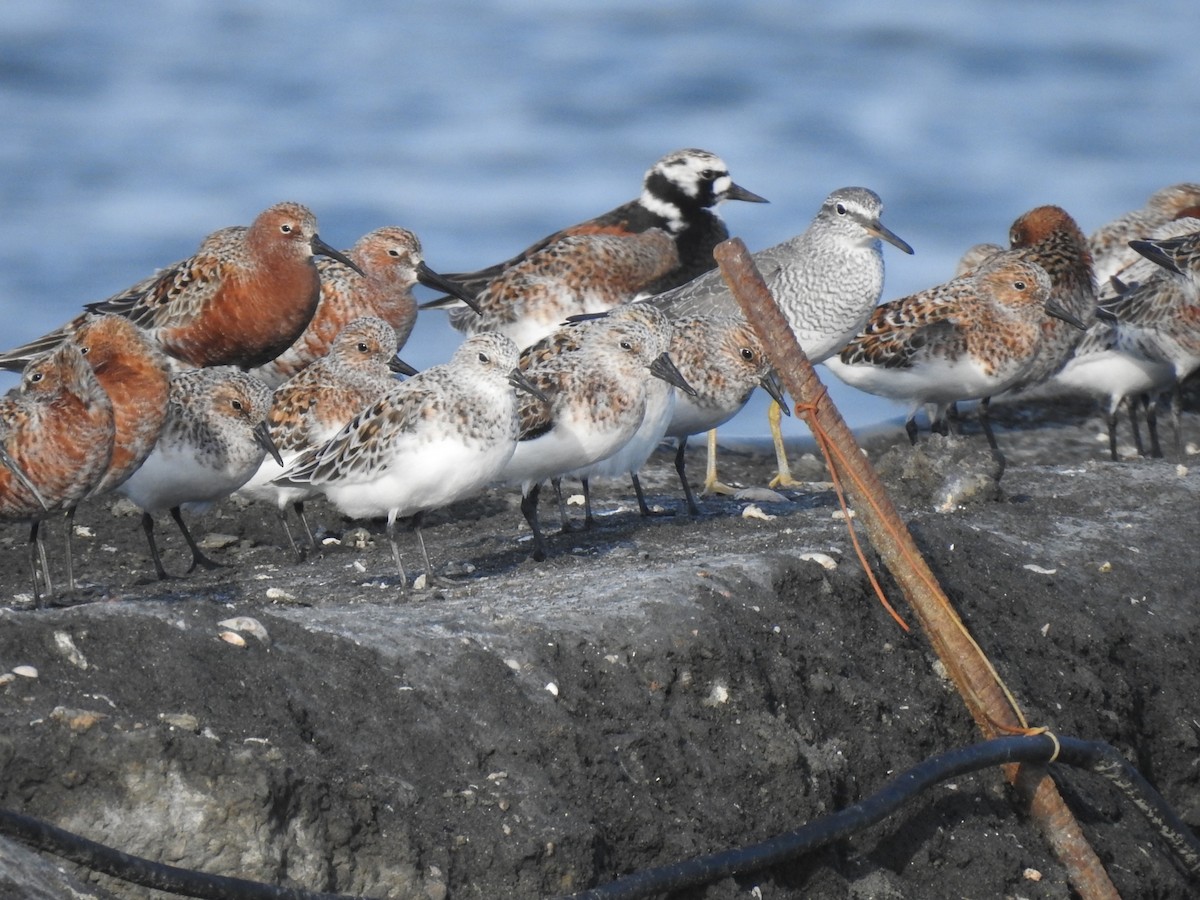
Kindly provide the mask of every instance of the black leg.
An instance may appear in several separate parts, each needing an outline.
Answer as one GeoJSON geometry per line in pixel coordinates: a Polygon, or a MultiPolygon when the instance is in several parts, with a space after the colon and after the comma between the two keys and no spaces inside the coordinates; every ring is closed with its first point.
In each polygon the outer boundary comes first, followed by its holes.
{"type": "Polygon", "coordinates": [[[290,548],[298,563],[304,560],[304,552],[299,548],[294,539],[287,519],[286,508],[280,506],[277,510],[277,515],[290,548]]]}
{"type": "Polygon", "coordinates": [[[154,535],[154,524],[152,516],[147,512],[143,512],[141,524],[148,541],[153,563],[159,580],[166,580],[176,577],[169,574],[165,569],[162,563],[154,535]]]}
{"type": "Polygon", "coordinates": [[[73,570],[73,539],[74,521],[77,507],[73,506],[66,511],[65,521],[66,529],[65,542],[67,589],[68,593],[73,594],[76,588],[73,570]]]}
{"type": "Polygon", "coordinates": [[[987,439],[989,447],[999,466],[999,472],[997,476],[997,481],[1002,476],[1006,467],[1006,460],[998,445],[990,423],[990,397],[981,400],[978,410],[978,416],[981,427],[987,439]]]}
{"type": "Polygon", "coordinates": [[[693,492],[686,476],[686,463],[685,454],[687,443],[687,436],[682,436],[679,440],[677,451],[675,457],[675,468],[685,495],[685,498],[690,515],[695,516],[699,515],[700,511],[693,492]]]}
{"type": "Polygon", "coordinates": [[[40,535],[40,520],[34,520],[31,524],[31,529],[29,539],[29,558],[32,578],[34,606],[40,606],[44,595],[51,598],[54,594],[49,572],[48,563],[43,542],[40,535]],[[38,580],[39,568],[45,588],[45,594],[40,593],[38,580]]]}
{"type": "Polygon", "coordinates": [[[407,591],[407,576],[401,558],[396,537],[396,514],[394,512],[389,514],[386,529],[386,535],[388,539],[393,557],[401,582],[401,590],[407,591]]]}
{"type": "Polygon", "coordinates": [[[564,534],[575,530],[570,521],[568,514],[562,486],[562,477],[555,477],[551,479],[551,485],[554,491],[560,519],[560,529],[564,534]]]}
{"type": "Polygon", "coordinates": [[[179,528],[192,554],[192,563],[186,572],[190,574],[198,565],[208,570],[213,570],[226,567],[225,565],[209,558],[201,550],[188,529],[183,519],[180,507],[176,506],[170,509],[170,514],[179,528]]]}
{"type": "Polygon", "coordinates": [[[530,527],[533,535],[534,543],[533,559],[538,562],[543,561],[547,558],[547,550],[544,538],[538,523],[538,514],[537,507],[542,484],[538,483],[532,486],[522,498],[521,505],[521,511],[530,527]]]}
{"type": "Polygon", "coordinates": [[[591,501],[589,480],[582,477],[581,481],[585,504],[585,510],[584,529],[591,529],[595,527],[596,523],[593,514],[591,501]]]}
{"type": "Polygon", "coordinates": [[[426,577],[426,587],[433,587],[435,580],[435,576],[423,537],[421,527],[423,523],[424,513],[423,511],[414,515],[412,521],[412,526],[415,532],[420,550],[424,561],[426,577]]]}
{"type": "Polygon", "coordinates": [[[918,435],[918,428],[915,419],[915,412],[905,421],[905,429],[910,441],[911,445],[916,446],[918,435]]]}
{"type": "Polygon", "coordinates": [[[1157,414],[1161,396],[1150,397],[1146,395],[1147,406],[1146,411],[1147,428],[1150,445],[1149,451],[1152,458],[1163,458],[1163,453],[1158,432],[1157,419],[1157,414]]]}

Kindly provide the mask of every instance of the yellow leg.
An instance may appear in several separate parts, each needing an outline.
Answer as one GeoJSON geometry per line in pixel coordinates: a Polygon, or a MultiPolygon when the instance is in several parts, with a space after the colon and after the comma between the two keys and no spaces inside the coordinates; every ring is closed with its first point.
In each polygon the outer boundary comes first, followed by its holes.
{"type": "Polygon", "coordinates": [[[731,495],[735,493],[736,489],[720,481],[717,476],[717,429],[712,429],[707,432],[707,459],[706,476],[702,494],[718,494],[731,495]]]}
{"type": "Polygon", "coordinates": [[[804,483],[795,479],[791,474],[780,427],[782,415],[782,410],[778,402],[772,401],[769,410],[768,415],[777,461],[777,474],[769,483],[770,488],[795,488],[802,487],[804,483]]]}

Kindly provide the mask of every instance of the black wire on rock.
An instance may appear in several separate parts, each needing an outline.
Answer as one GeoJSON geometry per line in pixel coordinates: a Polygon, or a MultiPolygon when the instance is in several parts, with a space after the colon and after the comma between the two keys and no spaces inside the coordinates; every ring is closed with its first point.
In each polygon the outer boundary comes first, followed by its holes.
{"type": "MultiPolygon", "coordinates": [[[[755,871],[797,858],[835,840],[877,824],[927,788],[954,777],[1002,764],[1055,762],[1091,771],[1107,779],[1140,810],[1172,851],[1182,867],[1193,879],[1200,878],[1200,842],[1155,788],[1109,744],[1075,739],[1037,735],[995,739],[930,758],[895,778],[881,790],[857,804],[764,842],[632,874],[605,885],[571,895],[567,900],[612,900],[616,898],[640,898],[713,882],[727,876],[755,871]]],[[[0,809],[0,833],[100,872],[156,890],[207,900],[370,900],[275,886],[231,877],[215,876],[170,866],[126,854],[31,817],[0,809]]]]}
{"type": "Polygon", "coordinates": [[[1095,772],[1111,781],[1149,820],[1192,878],[1200,877],[1200,842],[1164,799],[1110,744],[1075,739],[1037,735],[995,739],[935,756],[896,777],[881,790],[857,804],[763,842],[631,874],[602,886],[571,895],[564,900],[613,900],[617,898],[641,898],[710,883],[729,876],[760,870],[800,857],[838,839],[879,823],[922,791],[938,783],[977,770],[1010,763],[1043,763],[1054,761],[1095,772]]]}
{"type": "Polygon", "coordinates": [[[238,878],[212,875],[167,865],[131,855],[64,830],[41,820],[0,808],[0,832],[40,850],[49,852],[91,869],[122,880],[169,893],[206,900],[371,900],[365,898],[314,892],[277,886],[238,878]]]}

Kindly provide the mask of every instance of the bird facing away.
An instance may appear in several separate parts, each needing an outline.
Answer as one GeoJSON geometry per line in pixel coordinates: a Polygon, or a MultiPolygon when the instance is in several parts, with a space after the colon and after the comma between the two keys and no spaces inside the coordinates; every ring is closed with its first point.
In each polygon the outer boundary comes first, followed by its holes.
{"type": "Polygon", "coordinates": [[[254,369],[253,373],[274,389],[315,360],[325,355],[341,330],[352,321],[361,317],[375,317],[383,320],[395,330],[396,344],[392,351],[399,351],[407,341],[415,325],[417,308],[412,289],[417,283],[450,293],[473,307],[462,309],[470,317],[476,312],[472,295],[432,270],[424,261],[421,244],[414,233],[398,226],[388,226],[363,235],[345,255],[356,268],[332,257],[319,258],[315,263],[320,276],[320,298],[311,321],[294,343],[274,359],[254,369]]]}
{"type": "MultiPolygon", "coordinates": [[[[714,267],[713,248],[729,236],[726,226],[714,208],[724,200],[764,203],[768,201],[733,182],[725,162],[713,153],[698,149],[685,149],[666,154],[646,172],[639,197],[598,216],[556,232],[540,240],[510,259],[475,272],[449,275],[450,279],[478,293],[500,273],[559,240],[572,235],[604,233],[618,235],[636,234],[655,228],[666,231],[675,240],[678,264],[646,288],[647,293],[658,293],[689,281],[714,267]]],[[[436,301],[426,307],[446,305],[436,301]]]]}
{"type": "Polygon", "coordinates": [[[532,254],[496,276],[476,297],[479,315],[466,308],[449,310],[451,325],[468,334],[492,331],[508,335],[521,348],[528,347],[555,330],[561,323],[573,317],[605,312],[631,300],[661,275],[679,263],[675,244],[667,233],[656,228],[639,233],[623,235],[604,233],[570,235],[532,254]]]}
{"type": "Polygon", "coordinates": [[[139,468],[157,441],[167,414],[170,381],[171,377],[168,358],[146,332],[124,317],[112,314],[89,314],[70,337],[80,350],[112,404],[114,423],[114,445],[108,468],[90,494],[99,495],[114,490],[139,468]]]}
{"type": "MultiPolygon", "coordinates": [[[[836,357],[826,361],[829,368],[845,382],[864,391],[910,403],[906,429],[915,444],[917,412],[926,404],[936,407],[930,421],[941,425],[946,408],[954,402],[991,397],[1023,377],[1044,338],[1040,323],[1046,314],[1074,318],[1054,303],[1049,275],[1020,251],[1007,251],[994,255],[973,272],[921,292],[877,306],[865,328],[836,357]]],[[[996,444],[985,419],[983,424],[991,445],[996,444]]]]}
{"type": "MultiPolygon", "coordinates": [[[[259,214],[249,227],[234,226],[218,230],[205,239],[195,255],[163,269],[121,293],[85,307],[91,312],[121,314],[146,330],[154,341],[170,356],[192,367],[232,365],[247,369],[264,364],[288,348],[310,322],[319,298],[320,281],[313,257],[316,252],[333,257],[353,267],[354,263],[319,239],[314,213],[298,203],[278,203],[259,214]]],[[[0,354],[0,368],[21,369],[31,355],[59,344],[77,320],[22,347],[0,354]]]]}
{"type": "Polygon", "coordinates": [[[39,535],[40,521],[52,513],[72,508],[91,492],[107,470],[112,454],[114,429],[112,404],[76,344],[68,339],[54,349],[28,361],[20,385],[0,400],[0,519],[31,522],[29,549],[35,603],[41,598],[38,582],[39,563],[46,594],[54,595],[44,548],[39,535]]]}
{"type": "Polygon", "coordinates": [[[1010,228],[1010,248],[1024,251],[1027,258],[1044,269],[1051,281],[1053,306],[1077,320],[1075,325],[1069,319],[1050,315],[1043,317],[1041,325],[1043,339],[1021,378],[1011,384],[1007,390],[1020,390],[1044,382],[1063,367],[1088,326],[1094,321],[1097,297],[1091,254],[1086,239],[1071,216],[1060,207],[1049,205],[1035,208],[1018,217],[1010,228]]]}
{"type": "Polygon", "coordinates": [[[117,490],[143,510],[141,522],[159,580],[171,577],[163,566],[154,535],[153,514],[168,509],[193,555],[189,573],[198,565],[211,570],[222,565],[205,556],[193,538],[182,517],[182,508],[202,513],[245,483],[259,466],[266,452],[278,456],[267,427],[266,418],[272,392],[261,380],[231,367],[213,367],[175,372],[170,383],[168,413],[156,445],[142,465],[117,490]]]}
{"type": "MultiPolygon", "coordinates": [[[[880,222],[883,204],[876,192],[860,187],[845,187],[830,193],[805,232],[751,256],[809,360],[818,364],[841,349],[866,323],[881,296],[885,277],[881,239],[910,255],[913,249],[880,222]]],[[[646,300],[675,317],[700,314],[741,315],[741,311],[719,272],[713,271],[677,289],[646,300]]],[[[781,412],[778,404],[771,404],[770,423],[780,469],[771,486],[795,486],[798,482],[790,475],[779,427],[781,412]]]]}
{"type": "Polygon", "coordinates": [[[396,518],[412,516],[430,582],[434,576],[421,532],[422,515],[474,494],[495,479],[513,452],[518,436],[517,389],[532,390],[517,370],[518,350],[508,338],[498,334],[481,334],[464,340],[447,364],[433,366],[395,387],[364,409],[323,445],[306,451],[274,481],[280,485],[319,489],[342,513],[356,520],[387,516],[387,535],[403,586],[408,586],[395,535],[396,518]]]}
{"type": "Polygon", "coordinates": [[[273,391],[267,420],[271,436],[283,462],[268,456],[263,459],[257,471],[237,492],[241,495],[276,505],[289,545],[298,558],[302,556],[287,524],[286,507],[291,504],[303,526],[311,548],[316,545],[304,514],[304,503],[315,491],[307,485],[280,485],[272,482],[285,468],[307,451],[322,445],[336,434],[361,410],[376,401],[396,385],[391,366],[396,346],[395,332],[389,322],[370,316],[356,319],[342,328],[326,354],[301,370],[273,391]]]}

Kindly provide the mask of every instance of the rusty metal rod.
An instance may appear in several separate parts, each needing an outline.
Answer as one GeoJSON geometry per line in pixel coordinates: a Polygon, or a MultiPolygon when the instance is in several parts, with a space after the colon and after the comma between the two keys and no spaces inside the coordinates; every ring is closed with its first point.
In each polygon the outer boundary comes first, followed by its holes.
{"type": "MultiPolygon", "coordinates": [[[[833,403],[757,269],[744,243],[735,237],[720,244],[713,252],[724,278],[751,326],[755,329],[788,393],[796,402],[796,413],[805,415],[813,431],[822,430],[826,438],[817,442],[827,450],[827,465],[838,470],[859,521],[908,602],[985,738],[1028,730],[1021,711],[978,644],[974,641],[925,561],[877,475],[833,403]]],[[[1028,800],[1031,812],[1066,871],[1071,884],[1084,900],[1119,900],[1118,893],[1044,766],[1005,767],[1006,776],[1028,800]]]]}

